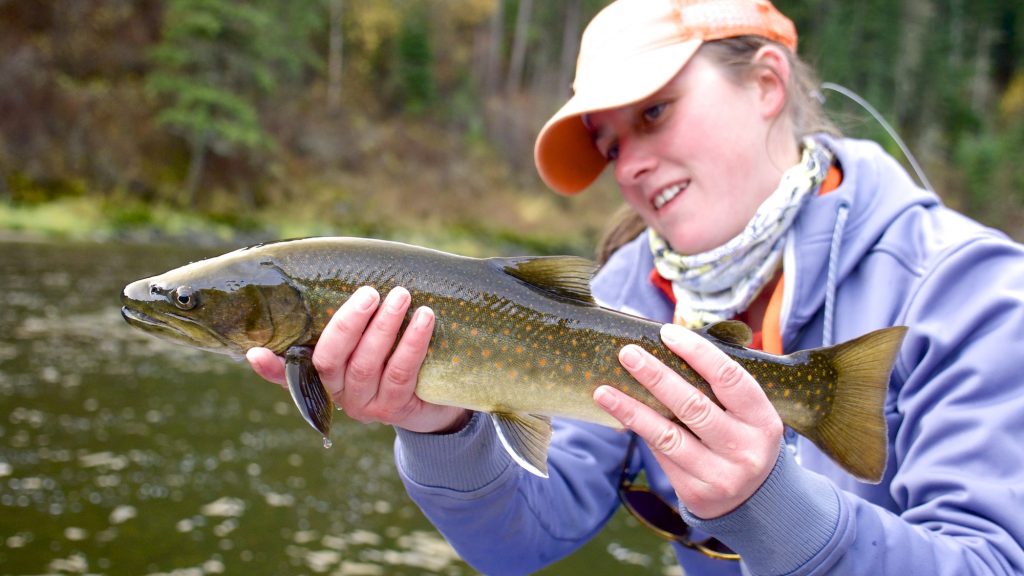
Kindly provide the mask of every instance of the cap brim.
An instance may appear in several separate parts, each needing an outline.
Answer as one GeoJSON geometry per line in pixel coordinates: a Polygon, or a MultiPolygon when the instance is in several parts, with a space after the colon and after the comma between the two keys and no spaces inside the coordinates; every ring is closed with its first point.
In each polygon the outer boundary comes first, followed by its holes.
{"type": "Polygon", "coordinates": [[[622,58],[605,60],[600,71],[578,73],[574,95],[542,128],[536,140],[534,153],[537,170],[543,181],[556,192],[568,195],[579,193],[596,180],[607,164],[607,160],[596,149],[589,131],[582,121],[582,115],[628,105],[647,98],[667,84],[686,64],[702,43],[701,39],[693,39],[622,58]]]}

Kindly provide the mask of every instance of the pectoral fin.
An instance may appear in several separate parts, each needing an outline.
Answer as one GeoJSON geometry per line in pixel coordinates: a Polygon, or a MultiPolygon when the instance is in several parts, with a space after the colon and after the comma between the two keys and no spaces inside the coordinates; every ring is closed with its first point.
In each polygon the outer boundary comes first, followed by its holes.
{"type": "Polygon", "coordinates": [[[536,415],[507,413],[492,413],[491,417],[502,445],[511,456],[515,462],[530,472],[541,477],[547,478],[547,454],[552,434],[551,421],[549,417],[536,415]]]}
{"type": "Polygon", "coordinates": [[[291,395],[303,418],[315,429],[323,435],[325,447],[330,447],[331,443],[329,439],[332,419],[333,402],[323,385],[312,361],[312,348],[308,346],[292,346],[286,351],[285,360],[286,381],[291,395]]]}

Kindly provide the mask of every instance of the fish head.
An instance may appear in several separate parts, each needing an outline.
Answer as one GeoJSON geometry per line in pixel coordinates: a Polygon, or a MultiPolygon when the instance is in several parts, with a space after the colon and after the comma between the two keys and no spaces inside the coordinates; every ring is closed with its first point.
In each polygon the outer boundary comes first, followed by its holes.
{"type": "Polygon", "coordinates": [[[280,354],[290,345],[306,340],[311,317],[301,292],[291,281],[289,277],[273,260],[239,251],[187,265],[156,276],[139,280],[126,286],[122,293],[122,316],[130,325],[160,338],[193,347],[238,357],[251,347],[267,347],[280,354]]]}

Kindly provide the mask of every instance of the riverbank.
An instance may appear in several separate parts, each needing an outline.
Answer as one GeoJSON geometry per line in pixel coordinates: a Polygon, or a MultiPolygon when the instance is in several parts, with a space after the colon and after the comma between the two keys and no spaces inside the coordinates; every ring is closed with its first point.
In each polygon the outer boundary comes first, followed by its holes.
{"type": "Polygon", "coordinates": [[[411,200],[390,186],[368,195],[357,187],[354,192],[345,193],[323,187],[314,187],[302,202],[284,202],[262,208],[224,207],[218,210],[190,211],[164,205],[153,205],[126,198],[86,196],[61,198],[41,203],[0,203],[0,240],[52,240],[86,242],[122,242],[144,244],[179,244],[203,247],[234,247],[287,238],[339,235],[393,239],[473,256],[508,254],[572,254],[591,256],[596,242],[618,200],[613,191],[596,191],[585,200],[563,198],[550,193],[504,191],[483,198],[454,193],[443,198],[429,196],[411,200]]]}

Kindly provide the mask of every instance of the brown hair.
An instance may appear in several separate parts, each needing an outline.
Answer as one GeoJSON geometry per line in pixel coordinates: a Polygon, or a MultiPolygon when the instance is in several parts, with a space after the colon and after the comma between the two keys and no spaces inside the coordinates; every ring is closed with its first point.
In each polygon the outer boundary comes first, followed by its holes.
{"type": "MultiPolygon", "coordinates": [[[[820,96],[818,79],[812,68],[787,49],[782,49],[789,59],[791,73],[787,89],[787,98],[781,115],[787,114],[793,126],[793,137],[797,140],[814,133],[824,132],[839,136],[839,131],[825,113],[820,96]]],[[[727,71],[737,83],[748,77],[757,68],[765,65],[753,63],[753,58],[763,46],[776,43],[761,36],[741,36],[719,40],[710,41],[702,45],[698,53],[707,57],[727,71]]],[[[612,217],[596,249],[596,255],[599,263],[604,264],[614,251],[637,236],[647,227],[639,215],[627,205],[623,205],[612,217]]]]}

